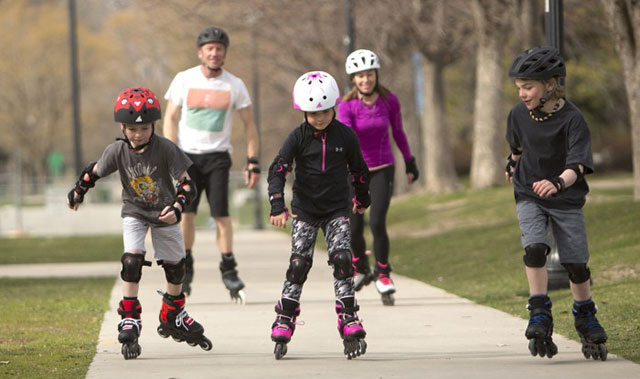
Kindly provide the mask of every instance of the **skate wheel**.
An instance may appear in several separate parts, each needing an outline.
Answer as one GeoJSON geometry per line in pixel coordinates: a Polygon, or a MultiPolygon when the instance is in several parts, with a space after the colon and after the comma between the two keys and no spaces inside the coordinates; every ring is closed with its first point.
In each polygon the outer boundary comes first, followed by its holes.
{"type": "Polygon", "coordinates": [[[348,340],[343,340],[344,348],[344,353],[347,359],[350,360],[359,356],[365,354],[367,346],[366,342],[362,339],[358,339],[348,340]]]}
{"type": "Polygon", "coordinates": [[[202,339],[202,340],[199,345],[200,345],[201,348],[206,351],[210,351],[211,350],[213,346],[211,341],[206,337],[203,334],[202,339]]]}
{"type": "Polygon", "coordinates": [[[168,338],[169,336],[169,334],[166,334],[162,326],[158,326],[157,329],[157,333],[163,338],[168,338]]]}
{"type": "Polygon", "coordinates": [[[536,344],[536,339],[530,339],[529,341],[528,348],[531,354],[531,355],[535,357],[538,354],[538,350],[536,344]]]}
{"type": "Polygon", "coordinates": [[[393,295],[391,294],[384,294],[383,293],[382,298],[383,305],[388,306],[392,306],[395,304],[395,300],[393,295]]]}
{"type": "Polygon", "coordinates": [[[192,342],[188,341],[187,344],[190,346],[194,347],[198,345],[196,342],[192,342]]]}
{"type": "Polygon", "coordinates": [[[244,305],[246,304],[246,296],[243,290],[239,290],[239,291],[230,293],[231,300],[237,304],[244,305]]]}
{"type": "Polygon", "coordinates": [[[278,360],[285,356],[287,352],[287,345],[282,343],[277,343],[274,348],[274,351],[275,359],[278,360]]]}
{"type": "Polygon", "coordinates": [[[608,352],[607,348],[605,344],[599,344],[598,347],[597,346],[599,352],[600,358],[601,361],[605,361],[607,360],[608,352]]]}
{"type": "Polygon", "coordinates": [[[174,336],[171,336],[174,341],[179,343],[184,341],[184,339],[174,336]]]}
{"type": "Polygon", "coordinates": [[[121,352],[125,360],[134,359],[136,359],[141,353],[141,348],[139,344],[135,343],[130,343],[132,344],[123,344],[121,350],[121,352]]]}

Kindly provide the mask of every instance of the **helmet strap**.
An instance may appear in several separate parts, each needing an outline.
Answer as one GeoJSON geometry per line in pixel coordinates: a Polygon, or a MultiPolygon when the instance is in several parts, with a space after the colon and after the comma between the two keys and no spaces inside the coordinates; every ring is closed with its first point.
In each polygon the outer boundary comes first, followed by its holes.
{"type": "Polygon", "coordinates": [[[141,145],[134,147],[132,145],[130,141],[124,132],[123,130],[123,134],[124,138],[116,138],[116,140],[124,141],[132,152],[136,153],[140,153],[143,150],[151,143],[153,138],[155,134],[155,126],[153,122],[152,124],[152,133],[148,141],[145,143],[141,145]]]}

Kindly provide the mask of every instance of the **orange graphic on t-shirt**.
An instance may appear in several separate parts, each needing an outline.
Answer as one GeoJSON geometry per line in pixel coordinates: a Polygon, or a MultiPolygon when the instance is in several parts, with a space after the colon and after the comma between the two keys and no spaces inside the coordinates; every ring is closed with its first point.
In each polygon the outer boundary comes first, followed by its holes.
{"type": "Polygon", "coordinates": [[[194,107],[201,108],[206,108],[224,110],[228,109],[230,102],[230,91],[219,90],[199,89],[192,88],[188,90],[187,101],[187,107],[194,108],[194,107]]]}

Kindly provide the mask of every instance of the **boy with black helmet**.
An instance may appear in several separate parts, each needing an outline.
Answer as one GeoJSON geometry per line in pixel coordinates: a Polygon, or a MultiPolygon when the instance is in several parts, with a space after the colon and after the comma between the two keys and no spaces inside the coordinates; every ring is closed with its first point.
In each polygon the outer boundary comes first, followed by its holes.
{"type": "Polygon", "coordinates": [[[212,348],[211,341],[203,335],[204,328],[186,313],[185,306],[185,297],[182,291],[185,261],[184,245],[179,225],[184,207],[195,197],[196,189],[186,170],[192,163],[180,149],[170,141],[154,134],[154,123],[161,118],[161,109],[155,94],[146,88],[129,88],[118,95],[114,107],[114,118],[119,124],[124,137],[107,146],[100,159],[83,170],[74,188],[69,192],[67,200],[70,209],[77,210],[88,190],[93,187],[98,179],[118,170],[123,188],[122,195],[123,204],[122,209],[124,253],[121,259],[122,266],[123,296],[118,308],[121,319],[118,325],[118,339],[122,346],[122,353],[125,359],[135,359],[142,352],[138,341],[141,329],[141,305],[138,299],[139,282],[142,277],[142,266],[151,266],[151,262],[145,260],[145,236],[150,228],[156,260],[164,269],[167,282],[159,318],[158,333],[164,337],[172,336],[174,340],[200,346],[206,351],[212,348]]]}
{"type": "Polygon", "coordinates": [[[237,265],[233,251],[233,230],[228,208],[229,172],[231,165],[231,133],[233,110],[237,111],[244,125],[247,142],[247,162],[244,173],[247,188],[254,188],[260,179],[258,134],[251,110],[251,100],[244,82],[223,68],[230,43],[229,35],[222,28],[210,27],[203,30],[197,37],[198,58],[201,64],[176,74],[165,95],[168,101],[163,126],[164,135],[179,146],[193,162],[188,172],[200,190],[197,197],[185,210],[182,226],[186,250],[186,270],[184,290],[188,296],[191,291],[191,282],[194,276],[194,262],[192,250],[195,239],[195,217],[202,192],[206,193],[211,215],[216,220],[216,242],[221,255],[220,268],[223,282],[235,302],[245,303],[244,283],[238,276],[237,265]]]}
{"type": "Polygon", "coordinates": [[[514,79],[521,102],[512,108],[508,116],[506,136],[511,151],[508,156],[505,174],[508,181],[513,184],[522,242],[525,252],[523,258],[530,291],[529,303],[530,319],[525,335],[530,340],[529,349],[532,355],[546,356],[550,358],[557,353],[557,346],[552,342],[553,320],[551,309],[551,301],[547,294],[547,284],[546,257],[550,250],[550,245],[546,238],[547,228],[551,227],[558,249],[561,264],[567,269],[574,301],[572,312],[575,318],[575,326],[583,345],[582,351],[586,358],[606,360],[607,356],[606,342],[607,335],[595,316],[597,309],[590,294],[590,272],[587,265],[589,256],[583,208],[589,188],[584,176],[593,172],[593,165],[589,128],[579,109],[564,98],[563,80],[566,74],[565,62],[554,47],[536,47],[522,52],[516,56],[509,71],[509,76],[514,79]]]}

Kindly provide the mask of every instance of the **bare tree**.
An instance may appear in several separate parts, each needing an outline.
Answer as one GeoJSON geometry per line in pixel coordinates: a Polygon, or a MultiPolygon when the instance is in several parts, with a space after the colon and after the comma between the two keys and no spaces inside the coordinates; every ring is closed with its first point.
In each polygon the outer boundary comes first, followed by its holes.
{"type": "Polygon", "coordinates": [[[622,62],[630,113],[633,156],[634,196],[634,201],[640,201],[640,48],[637,43],[640,39],[640,2],[627,0],[601,0],[614,38],[616,48],[622,62]]]}
{"type": "Polygon", "coordinates": [[[542,7],[544,1],[540,0],[514,0],[513,5],[516,16],[513,20],[514,22],[514,28],[518,31],[520,50],[541,45],[544,39],[544,21],[542,7]]]}
{"type": "Polygon", "coordinates": [[[439,193],[452,191],[461,188],[455,169],[445,109],[444,68],[459,58],[464,50],[471,27],[465,4],[457,1],[431,0],[415,0],[411,2],[398,2],[395,6],[397,10],[403,8],[407,17],[403,22],[412,29],[407,37],[424,57],[425,97],[425,113],[423,122],[424,154],[422,161],[425,169],[426,187],[427,192],[439,193]]]}
{"type": "Polygon", "coordinates": [[[476,64],[476,88],[473,135],[473,146],[470,179],[472,189],[479,189],[485,188],[503,183],[502,164],[503,139],[502,134],[503,127],[502,117],[495,117],[502,113],[503,101],[503,87],[504,71],[503,67],[504,47],[513,12],[509,0],[473,0],[472,5],[478,42],[476,64]]]}

